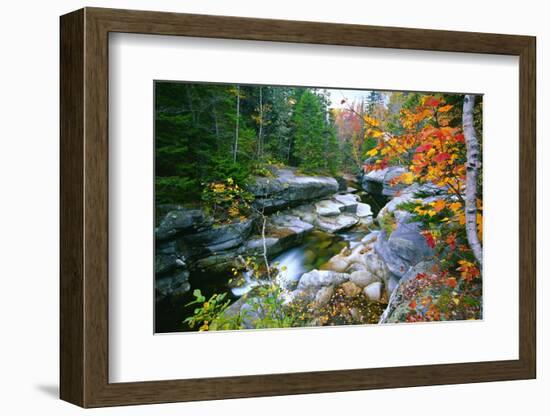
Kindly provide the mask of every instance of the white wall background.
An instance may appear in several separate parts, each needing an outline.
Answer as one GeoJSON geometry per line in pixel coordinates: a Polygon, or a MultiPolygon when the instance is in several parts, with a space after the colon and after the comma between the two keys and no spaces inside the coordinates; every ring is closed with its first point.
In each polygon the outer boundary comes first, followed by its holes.
{"type": "Polygon", "coordinates": [[[336,414],[347,412],[418,415],[511,414],[544,414],[550,407],[547,395],[550,387],[550,365],[544,351],[550,332],[543,330],[549,311],[542,302],[550,299],[550,286],[543,281],[550,263],[544,257],[544,244],[548,243],[549,223],[541,215],[550,208],[542,187],[550,172],[543,164],[550,156],[550,146],[545,142],[542,124],[546,109],[544,104],[550,102],[550,82],[544,64],[550,54],[550,34],[544,2],[534,0],[489,2],[462,0],[456,2],[395,0],[372,2],[349,0],[340,3],[329,0],[304,1],[282,0],[267,2],[236,0],[223,2],[214,0],[149,0],[89,1],[52,0],[47,2],[21,0],[17,2],[4,2],[0,16],[2,62],[0,68],[0,160],[2,199],[0,205],[0,299],[2,334],[0,345],[0,409],[2,414],[42,414],[71,415],[83,413],[80,409],[58,400],[58,86],[58,16],[83,6],[96,6],[287,19],[536,35],[538,39],[538,213],[538,264],[539,360],[537,380],[330,394],[295,396],[93,410],[85,413],[108,415],[225,415],[336,414]]]}

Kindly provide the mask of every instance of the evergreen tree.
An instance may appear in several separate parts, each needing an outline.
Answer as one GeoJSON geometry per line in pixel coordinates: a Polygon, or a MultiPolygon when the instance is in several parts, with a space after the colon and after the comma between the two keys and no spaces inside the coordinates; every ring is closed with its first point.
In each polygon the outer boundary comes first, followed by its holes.
{"type": "Polygon", "coordinates": [[[299,167],[308,172],[315,172],[321,170],[325,165],[325,156],[323,155],[324,133],[325,121],[319,97],[310,90],[305,90],[301,96],[294,113],[295,133],[295,143],[294,156],[298,163],[299,167]]]}

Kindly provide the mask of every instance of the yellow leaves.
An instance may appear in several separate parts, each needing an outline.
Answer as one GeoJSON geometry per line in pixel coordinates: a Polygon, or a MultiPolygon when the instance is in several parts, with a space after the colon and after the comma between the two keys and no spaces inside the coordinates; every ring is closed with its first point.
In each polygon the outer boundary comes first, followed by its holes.
{"type": "Polygon", "coordinates": [[[238,206],[239,205],[233,204],[229,207],[228,212],[229,216],[232,217],[236,217],[240,215],[240,210],[238,206]]]}
{"type": "Polygon", "coordinates": [[[456,269],[461,272],[461,277],[465,280],[469,282],[474,278],[480,276],[480,274],[479,270],[475,264],[469,261],[465,260],[459,260],[459,265],[461,266],[456,269]]]}
{"type": "Polygon", "coordinates": [[[369,131],[369,135],[374,138],[378,138],[384,136],[384,132],[383,132],[379,130],[370,129],[369,131]]]}
{"type": "Polygon", "coordinates": [[[476,216],[477,230],[478,237],[480,241],[482,241],[483,229],[483,218],[482,214],[478,212],[476,216]]]}
{"type": "Polygon", "coordinates": [[[428,210],[422,206],[420,205],[414,208],[414,212],[418,213],[420,215],[426,215],[428,212],[428,210]]]}
{"type": "Polygon", "coordinates": [[[409,172],[408,172],[401,174],[399,177],[399,182],[409,185],[412,184],[415,178],[413,173],[409,172]]]}
{"type": "Polygon", "coordinates": [[[443,113],[450,111],[453,107],[454,106],[449,104],[438,108],[438,112],[443,113]]]}
{"type": "Polygon", "coordinates": [[[372,149],[366,153],[369,157],[373,157],[377,155],[378,153],[378,149],[376,148],[374,148],[372,149]]]}
{"type": "Polygon", "coordinates": [[[378,127],[380,124],[380,122],[376,119],[367,115],[365,115],[364,114],[363,119],[365,123],[375,127],[378,127]]]}

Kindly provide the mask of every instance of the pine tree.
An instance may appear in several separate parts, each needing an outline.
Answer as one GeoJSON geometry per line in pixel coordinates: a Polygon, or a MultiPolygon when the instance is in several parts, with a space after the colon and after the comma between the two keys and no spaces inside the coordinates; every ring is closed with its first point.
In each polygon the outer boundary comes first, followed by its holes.
{"type": "Polygon", "coordinates": [[[324,131],[325,121],[319,97],[310,90],[305,90],[301,96],[294,113],[295,133],[295,143],[294,156],[297,161],[300,168],[308,172],[316,172],[322,169],[325,165],[325,156],[323,155],[324,131]]]}

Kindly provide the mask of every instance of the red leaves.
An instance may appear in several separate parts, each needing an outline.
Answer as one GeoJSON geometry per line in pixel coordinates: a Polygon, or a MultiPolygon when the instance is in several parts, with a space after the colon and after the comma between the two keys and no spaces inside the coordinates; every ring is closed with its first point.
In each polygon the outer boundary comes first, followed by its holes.
{"type": "Polygon", "coordinates": [[[379,169],[386,169],[384,168],[388,167],[388,160],[386,159],[382,159],[384,160],[381,160],[379,165],[379,169]]]}
{"type": "Polygon", "coordinates": [[[436,241],[433,235],[428,231],[423,231],[422,234],[424,237],[428,246],[433,249],[434,249],[436,245],[436,241]]]}
{"type": "Polygon", "coordinates": [[[432,147],[433,146],[429,143],[427,143],[420,146],[419,145],[415,151],[417,153],[419,153],[424,152],[430,150],[432,147]]]}
{"type": "Polygon", "coordinates": [[[451,250],[455,250],[456,248],[456,233],[452,233],[447,237],[445,241],[450,246],[451,250]]]}
{"type": "Polygon", "coordinates": [[[438,106],[438,105],[442,102],[434,97],[429,97],[425,100],[424,105],[434,107],[438,106]]]}
{"type": "Polygon", "coordinates": [[[412,309],[416,309],[417,305],[416,301],[413,299],[409,304],[409,308],[412,309]]]}
{"type": "Polygon", "coordinates": [[[458,285],[457,284],[456,278],[452,277],[451,277],[446,280],[446,283],[449,287],[454,288],[458,285]]]}
{"type": "Polygon", "coordinates": [[[461,272],[461,277],[468,282],[470,282],[475,278],[480,276],[480,272],[476,265],[473,263],[469,261],[465,260],[459,260],[460,267],[456,269],[461,272]]]}
{"type": "Polygon", "coordinates": [[[465,139],[463,134],[461,133],[460,133],[456,135],[455,134],[454,138],[456,142],[461,143],[465,143],[465,139]]]}
{"type": "Polygon", "coordinates": [[[429,276],[425,273],[419,273],[416,275],[416,279],[419,280],[427,278],[429,276]]]}
{"type": "Polygon", "coordinates": [[[451,155],[448,153],[444,152],[437,155],[433,158],[437,163],[441,163],[451,158],[451,155]]]}

